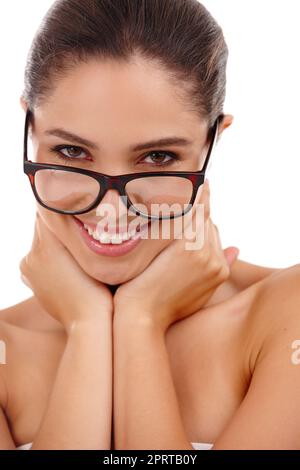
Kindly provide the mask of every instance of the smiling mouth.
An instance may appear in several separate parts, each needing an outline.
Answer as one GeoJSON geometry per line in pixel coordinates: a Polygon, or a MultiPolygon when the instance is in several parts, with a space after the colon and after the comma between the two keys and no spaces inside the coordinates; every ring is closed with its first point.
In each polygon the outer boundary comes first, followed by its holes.
{"type": "Polygon", "coordinates": [[[111,244],[115,245],[124,243],[129,240],[132,240],[139,236],[140,232],[145,230],[150,224],[151,220],[148,221],[150,222],[142,224],[140,223],[134,227],[129,229],[124,230],[124,229],[117,232],[116,230],[111,233],[107,231],[102,230],[102,231],[97,230],[97,226],[93,223],[93,227],[81,221],[83,227],[89,235],[91,237],[95,240],[101,243],[106,244],[111,244]]]}

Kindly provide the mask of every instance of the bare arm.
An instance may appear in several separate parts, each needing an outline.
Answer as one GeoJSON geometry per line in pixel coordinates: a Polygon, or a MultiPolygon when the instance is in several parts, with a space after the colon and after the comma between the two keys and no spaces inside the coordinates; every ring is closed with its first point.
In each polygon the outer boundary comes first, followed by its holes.
{"type": "Polygon", "coordinates": [[[251,383],[247,393],[241,405],[215,443],[214,449],[249,449],[300,450],[300,444],[300,322],[299,315],[300,297],[299,293],[300,277],[300,264],[284,270],[266,283],[260,297],[255,314],[258,317],[263,318],[263,323],[260,323],[261,333],[261,347],[255,360],[251,383]]]}
{"type": "MultiPolygon", "coordinates": [[[[84,322],[75,325],[68,334],[66,346],[59,365],[54,383],[42,418],[40,427],[34,439],[31,450],[78,449],[110,449],[111,438],[112,392],[112,318],[111,313],[104,311],[99,313],[99,322],[84,322]]],[[[5,412],[7,397],[5,384],[0,376],[0,450],[12,450],[16,448],[7,423],[5,412]]]]}
{"type": "MultiPolygon", "coordinates": [[[[5,367],[5,364],[1,364],[0,367],[0,450],[14,450],[16,447],[14,441],[10,432],[8,424],[5,413],[5,409],[7,405],[8,397],[7,390],[2,375],[2,367],[5,367]]],[[[1,323],[0,336],[2,339],[2,325],[1,323]]]]}
{"type": "Polygon", "coordinates": [[[136,316],[125,308],[120,316],[115,315],[114,320],[114,411],[115,449],[193,449],[186,436],[182,422],[166,349],[164,333],[154,327],[152,323],[147,321],[143,322],[139,311],[136,316]]]}
{"type": "Polygon", "coordinates": [[[112,387],[112,297],[108,289],[101,283],[94,280],[83,271],[71,254],[50,229],[42,218],[37,214],[34,238],[31,250],[26,257],[22,259],[20,267],[22,273],[43,308],[64,327],[67,337],[66,345],[57,372],[40,427],[34,439],[32,449],[109,449],[111,440],[112,387]]]}
{"type": "MultiPolygon", "coordinates": [[[[269,280],[257,306],[256,317],[265,316],[264,325],[261,329],[261,347],[256,362],[250,387],[241,405],[215,443],[213,449],[300,449],[300,402],[299,398],[300,384],[300,326],[299,313],[300,297],[299,292],[300,270],[298,265],[280,273],[276,278],[269,280]]],[[[124,309],[114,320],[114,330],[115,344],[114,348],[115,386],[114,394],[116,449],[191,449],[180,416],[163,337],[161,332],[153,327],[149,315],[144,317],[142,311],[124,309]]]]}
{"type": "Polygon", "coordinates": [[[32,445],[32,450],[43,449],[109,449],[111,440],[111,423],[112,405],[111,401],[112,377],[112,365],[111,316],[105,312],[101,312],[98,323],[76,324],[68,335],[66,346],[58,369],[55,381],[41,425],[32,445]]]}
{"type": "Polygon", "coordinates": [[[0,427],[1,431],[0,438],[0,450],[15,450],[16,448],[15,444],[11,435],[5,415],[5,414],[3,409],[1,405],[0,412],[0,427]]]}

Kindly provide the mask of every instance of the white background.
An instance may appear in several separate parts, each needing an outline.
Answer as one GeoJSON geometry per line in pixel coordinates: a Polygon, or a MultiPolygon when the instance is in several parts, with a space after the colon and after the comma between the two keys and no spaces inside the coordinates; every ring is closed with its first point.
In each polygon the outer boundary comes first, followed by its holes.
{"type": "MultiPolygon", "coordinates": [[[[204,4],[222,27],[229,49],[229,57],[227,77],[227,94],[224,111],[235,116],[233,125],[225,131],[216,149],[209,173],[211,188],[212,220],[218,225],[223,247],[234,245],[240,247],[240,259],[257,264],[274,267],[286,267],[300,262],[300,233],[299,212],[300,190],[299,111],[300,57],[299,51],[300,37],[300,6],[298,0],[288,0],[284,2],[277,0],[202,0],[204,4]]],[[[1,283],[0,308],[12,305],[30,296],[32,292],[20,282],[19,263],[29,250],[33,231],[35,204],[27,178],[22,172],[22,159],[24,114],[19,104],[19,99],[23,86],[23,77],[26,58],[34,34],[42,18],[51,4],[52,0],[17,0],[13,2],[2,2],[0,19],[1,93],[1,158],[0,187],[1,209],[0,278],[1,283]]]]}

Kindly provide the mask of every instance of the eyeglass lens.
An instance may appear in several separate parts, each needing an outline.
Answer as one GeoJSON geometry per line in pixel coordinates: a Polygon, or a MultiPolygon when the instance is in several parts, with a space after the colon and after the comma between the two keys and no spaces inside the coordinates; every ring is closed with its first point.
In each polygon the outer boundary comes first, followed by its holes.
{"type": "MultiPolygon", "coordinates": [[[[171,212],[176,215],[183,212],[186,208],[185,206],[190,203],[193,192],[193,186],[191,181],[186,178],[173,176],[148,176],[150,177],[137,178],[128,182],[125,187],[126,193],[131,203],[136,210],[150,214],[154,216],[167,216],[171,212]]],[[[83,211],[89,208],[97,199],[101,189],[99,183],[93,178],[89,176],[74,172],[51,169],[41,169],[36,172],[35,177],[35,185],[36,191],[40,199],[47,207],[64,211],[83,211]]]]}

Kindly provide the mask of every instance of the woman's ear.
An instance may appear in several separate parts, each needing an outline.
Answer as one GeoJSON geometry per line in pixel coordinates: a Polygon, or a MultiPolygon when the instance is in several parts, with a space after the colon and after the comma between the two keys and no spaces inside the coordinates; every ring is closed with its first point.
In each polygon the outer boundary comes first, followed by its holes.
{"type": "Polygon", "coordinates": [[[20,102],[21,106],[25,112],[26,114],[27,108],[28,110],[28,106],[27,103],[23,97],[22,95],[20,98],[20,102]]]}
{"type": "Polygon", "coordinates": [[[234,119],[234,116],[229,114],[225,114],[222,120],[219,125],[219,127],[218,138],[219,138],[224,130],[225,129],[229,127],[232,123],[234,119]]]}

